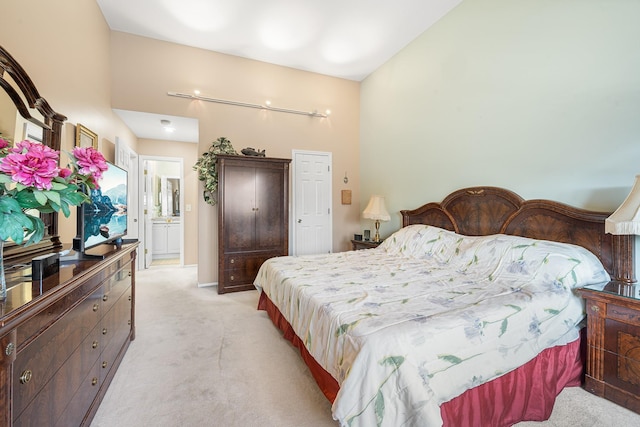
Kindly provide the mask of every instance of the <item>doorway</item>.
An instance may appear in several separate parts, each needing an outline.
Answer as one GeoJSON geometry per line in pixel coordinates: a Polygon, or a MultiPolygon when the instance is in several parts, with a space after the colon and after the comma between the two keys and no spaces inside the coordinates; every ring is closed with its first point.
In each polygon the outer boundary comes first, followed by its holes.
{"type": "Polygon", "coordinates": [[[143,212],[144,231],[143,235],[144,255],[142,262],[145,268],[156,266],[169,265],[180,266],[184,265],[184,223],[183,218],[184,194],[184,183],[183,158],[178,158],[151,156],[140,156],[141,168],[143,172],[140,177],[144,181],[140,187],[144,189],[143,195],[140,199],[140,211],[143,212]]]}

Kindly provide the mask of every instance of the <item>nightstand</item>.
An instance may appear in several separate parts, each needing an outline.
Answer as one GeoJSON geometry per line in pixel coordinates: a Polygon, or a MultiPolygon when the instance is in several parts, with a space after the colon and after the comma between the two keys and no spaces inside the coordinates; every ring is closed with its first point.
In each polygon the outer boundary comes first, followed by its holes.
{"type": "Polygon", "coordinates": [[[640,414],[640,284],[633,285],[613,281],[605,284],[591,285],[577,290],[586,299],[587,327],[587,356],[585,389],[594,394],[612,401],[640,414]]]}
{"type": "Polygon", "coordinates": [[[365,249],[375,248],[381,244],[382,240],[378,242],[371,241],[355,240],[351,240],[352,246],[352,250],[356,250],[365,249]]]}

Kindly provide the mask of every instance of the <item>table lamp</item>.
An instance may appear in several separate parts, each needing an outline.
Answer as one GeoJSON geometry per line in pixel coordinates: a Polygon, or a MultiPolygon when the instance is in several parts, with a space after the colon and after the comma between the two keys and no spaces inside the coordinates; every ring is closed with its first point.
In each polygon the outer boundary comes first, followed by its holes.
{"type": "Polygon", "coordinates": [[[373,195],[370,199],[367,206],[363,212],[362,216],[367,219],[371,219],[375,220],[375,226],[376,232],[373,241],[376,242],[380,242],[380,237],[379,233],[380,221],[387,221],[391,218],[385,206],[384,197],[377,195],[373,195]]]}
{"type": "Polygon", "coordinates": [[[636,282],[633,263],[635,251],[635,244],[634,239],[630,236],[640,235],[640,175],[637,175],[633,186],[627,197],[614,213],[605,220],[605,232],[614,235],[614,253],[617,254],[621,253],[622,248],[627,248],[632,255],[629,259],[620,259],[623,257],[614,256],[615,267],[615,280],[630,283],[636,282]]]}

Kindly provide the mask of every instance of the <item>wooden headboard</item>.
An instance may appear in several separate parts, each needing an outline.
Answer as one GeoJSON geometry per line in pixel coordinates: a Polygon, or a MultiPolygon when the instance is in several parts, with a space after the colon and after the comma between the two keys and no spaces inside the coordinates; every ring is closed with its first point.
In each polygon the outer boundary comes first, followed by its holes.
{"type": "Polygon", "coordinates": [[[604,221],[611,213],[595,212],[577,208],[557,202],[546,200],[525,200],[514,192],[496,187],[470,187],[453,192],[440,203],[432,202],[412,210],[402,210],[403,227],[413,224],[426,224],[435,226],[465,235],[474,235],[507,234],[574,244],[584,247],[596,255],[613,279],[626,282],[634,282],[634,243],[630,236],[615,236],[605,233],[604,221]]]}

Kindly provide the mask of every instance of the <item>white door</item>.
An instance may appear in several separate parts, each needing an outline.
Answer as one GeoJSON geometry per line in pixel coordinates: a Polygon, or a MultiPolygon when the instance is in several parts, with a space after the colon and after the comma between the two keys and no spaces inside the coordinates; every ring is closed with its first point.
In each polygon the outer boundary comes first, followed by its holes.
{"type": "Polygon", "coordinates": [[[142,241],[142,245],[144,256],[143,258],[144,268],[148,268],[151,266],[153,253],[153,228],[152,217],[153,201],[152,178],[148,171],[148,162],[146,159],[143,166],[144,194],[142,198],[143,210],[144,236],[142,241]]]}
{"type": "Polygon", "coordinates": [[[331,153],[321,152],[300,151],[294,150],[293,155],[293,249],[292,254],[297,255],[328,253],[332,252],[331,189],[331,153]]]}

